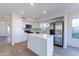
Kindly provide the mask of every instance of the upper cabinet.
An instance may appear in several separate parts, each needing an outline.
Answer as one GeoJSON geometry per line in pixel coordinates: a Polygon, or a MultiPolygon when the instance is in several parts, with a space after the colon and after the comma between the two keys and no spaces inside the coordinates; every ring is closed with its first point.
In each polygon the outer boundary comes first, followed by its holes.
{"type": "Polygon", "coordinates": [[[26,23],[27,24],[32,25],[32,28],[41,28],[40,23],[29,21],[23,21],[23,27],[25,28],[26,23]]]}
{"type": "Polygon", "coordinates": [[[41,28],[40,23],[35,22],[34,21],[32,29],[33,28],[41,28]]]}

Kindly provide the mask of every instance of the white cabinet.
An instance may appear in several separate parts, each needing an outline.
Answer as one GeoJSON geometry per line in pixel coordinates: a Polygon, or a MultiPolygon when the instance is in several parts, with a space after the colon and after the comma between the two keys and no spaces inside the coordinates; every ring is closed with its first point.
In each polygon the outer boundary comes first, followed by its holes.
{"type": "Polygon", "coordinates": [[[27,41],[27,35],[29,34],[25,33],[24,34],[24,40],[27,41]]]}
{"type": "Polygon", "coordinates": [[[23,21],[23,27],[25,28],[26,23],[27,24],[32,25],[32,28],[41,28],[40,25],[41,24],[37,22],[27,21],[23,21]]]}
{"type": "Polygon", "coordinates": [[[33,23],[33,28],[41,28],[40,25],[40,23],[35,23],[37,22],[33,23]]]}
{"type": "Polygon", "coordinates": [[[36,53],[37,55],[42,56],[52,56],[54,51],[54,47],[53,38],[54,36],[53,35],[41,34],[29,34],[28,37],[28,42],[27,47],[32,51],[36,53]]]}

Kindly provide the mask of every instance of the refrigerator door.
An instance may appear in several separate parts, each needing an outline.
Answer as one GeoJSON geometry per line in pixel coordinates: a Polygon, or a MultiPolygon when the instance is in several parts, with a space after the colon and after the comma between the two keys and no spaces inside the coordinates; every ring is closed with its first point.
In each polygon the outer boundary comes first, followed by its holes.
{"type": "Polygon", "coordinates": [[[55,30],[55,35],[54,39],[56,39],[54,41],[55,45],[62,46],[63,46],[63,29],[64,31],[63,26],[63,22],[59,21],[57,22],[55,22],[55,28],[54,26],[55,30]]]}

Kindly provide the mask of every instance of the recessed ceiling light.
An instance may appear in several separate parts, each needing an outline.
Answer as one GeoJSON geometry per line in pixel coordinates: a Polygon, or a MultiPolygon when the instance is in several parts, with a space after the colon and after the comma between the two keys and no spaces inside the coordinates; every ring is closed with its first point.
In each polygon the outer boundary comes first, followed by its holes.
{"type": "Polygon", "coordinates": [[[36,16],[33,16],[34,19],[36,16]]]}
{"type": "Polygon", "coordinates": [[[23,10],[22,12],[21,10],[21,14],[24,14],[23,10]]]}
{"type": "Polygon", "coordinates": [[[30,3],[31,6],[34,6],[34,3],[30,3]]]}
{"type": "Polygon", "coordinates": [[[3,20],[2,22],[1,20],[1,24],[4,24],[3,20]]]}
{"type": "Polygon", "coordinates": [[[44,9],[43,14],[46,14],[46,11],[44,9]]]}

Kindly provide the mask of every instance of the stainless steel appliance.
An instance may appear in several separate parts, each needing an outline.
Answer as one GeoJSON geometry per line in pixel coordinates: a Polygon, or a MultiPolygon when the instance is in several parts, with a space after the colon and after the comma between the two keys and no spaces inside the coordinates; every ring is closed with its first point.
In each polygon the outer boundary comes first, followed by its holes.
{"type": "Polygon", "coordinates": [[[53,35],[55,35],[54,39],[54,43],[55,45],[63,47],[64,37],[64,22],[62,21],[56,21],[54,24],[54,28],[55,34],[53,35]]]}

